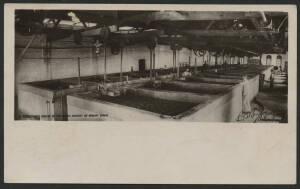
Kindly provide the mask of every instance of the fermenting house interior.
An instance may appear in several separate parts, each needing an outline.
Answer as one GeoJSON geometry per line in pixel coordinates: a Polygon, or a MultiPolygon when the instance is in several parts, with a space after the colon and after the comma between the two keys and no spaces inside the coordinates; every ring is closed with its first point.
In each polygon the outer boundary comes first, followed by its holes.
{"type": "Polygon", "coordinates": [[[15,10],[15,120],[90,121],[106,121],[110,120],[131,121],[188,121],[211,122],[287,122],[288,35],[288,14],[284,12],[264,12],[160,11],[91,10],[90,10],[15,10]]]}

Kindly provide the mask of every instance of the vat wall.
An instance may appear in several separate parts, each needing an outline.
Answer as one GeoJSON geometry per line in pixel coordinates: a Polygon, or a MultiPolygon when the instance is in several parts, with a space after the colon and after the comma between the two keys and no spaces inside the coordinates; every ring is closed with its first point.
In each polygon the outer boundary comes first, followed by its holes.
{"type": "MultiPolygon", "coordinates": [[[[161,120],[163,119],[158,116],[160,115],[154,113],[133,108],[116,104],[109,103],[105,102],[101,102],[90,100],[83,99],[79,97],[71,95],[68,95],[67,99],[68,103],[68,114],[71,115],[83,115],[88,113],[91,114],[99,114],[108,115],[106,116],[99,116],[92,119],[88,118],[87,117],[86,120],[102,121],[122,121],[122,120],[126,121],[130,120],[131,121],[150,121],[161,120]]],[[[78,117],[69,117],[70,122],[71,121],[84,120],[86,118],[78,117]]]]}
{"type": "MultiPolygon", "coordinates": [[[[54,105],[52,102],[53,92],[45,90],[46,89],[40,89],[26,85],[20,85],[18,88],[18,108],[21,113],[25,115],[54,115],[54,105]],[[47,102],[49,102],[48,104],[47,106],[47,102]]],[[[44,118],[41,120],[48,120],[48,118],[44,118]]]]}

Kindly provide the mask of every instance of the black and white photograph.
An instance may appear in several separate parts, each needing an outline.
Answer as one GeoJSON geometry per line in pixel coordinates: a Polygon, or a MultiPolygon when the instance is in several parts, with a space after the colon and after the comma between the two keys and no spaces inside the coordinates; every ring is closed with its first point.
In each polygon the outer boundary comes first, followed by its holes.
{"type": "Polygon", "coordinates": [[[4,152],[4,183],[92,184],[183,184],[182,188],[190,184],[217,184],[295,185],[297,178],[297,6],[291,4],[119,4],[81,2],[77,3],[6,3],[4,7],[4,152]]]}
{"type": "Polygon", "coordinates": [[[15,120],[84,121],[158,121],[237,122],[256,123],[263,122],[288,123],[287,103],[288,97],[288,34],[288,13],[283,11],[204,11],[146,10],[63,10],[15,9],[15,120]]]}

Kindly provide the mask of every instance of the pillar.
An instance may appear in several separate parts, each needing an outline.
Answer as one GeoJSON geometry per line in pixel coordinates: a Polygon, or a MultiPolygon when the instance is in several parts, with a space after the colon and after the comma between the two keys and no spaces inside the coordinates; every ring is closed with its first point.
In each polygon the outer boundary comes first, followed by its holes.
{"type": "Polygon", "coordinates": [[[106,44],[104,44],[104,82],[106,82],[107,77],[106,73],[107,75],[107,67],[106,63],[107,65],[106,60],[106,44]]]}
{"type": "Polygon", "coordinates": [[[120,79],[121,83],[123,80],[122,76],[123,78],[123,70],[122,66],[123,54],[123,48],[120,48],[120,79]]]}
{"type": "Polygon", "coordinates": [[[153,55],[153,59],[152,62],[153,60],[152,66],[154,78],[156,77],[156,73],[155,66],[156,68],[155,63],[155,49],[154,47],[152,51],[153,55]]]}
{"type": "Polygon", "coordinates": [[[78,83],[80,86],[81,82],[81,78],[80,67],[80,57],[77,58],[78,70],[78,83]]]}
{"type": "Polygon", "coordinates": [[[152,80],[152,60],[153,56],[152,52],[152,48],[150,48],[150,67],[149,65],[150,69],[150,80],[152,80]]]}
{"type": "Polygon", "coordinates": [[[195,74],[197,74],[197,60],[195,56],[195,74]]]}
{"type": "Polygon", "coordinates": [[[179,54],[180,50],[178,50],[178,59],[177,72],[177,77],[179,77],[180,69],[180,65],[179,62],[180,64],[179,60],[179,56],[180,52],[179,54]]]}

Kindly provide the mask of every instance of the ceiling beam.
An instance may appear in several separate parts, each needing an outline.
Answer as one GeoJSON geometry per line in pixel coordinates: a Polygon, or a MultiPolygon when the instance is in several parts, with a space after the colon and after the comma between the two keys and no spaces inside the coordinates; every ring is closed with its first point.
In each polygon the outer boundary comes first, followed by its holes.
{"type": "Polygon", "coordinates": [[[227,11],[193,11],[189,12],[185,11],[156,11],[158,12],[153,12],[141,14],[137,16],[135,15],[128,17],[124,18],[119,21],[119,25],[124,25],[124,24],[136,22],[148,24],[154,21],[184,21],[182,20],[191,21],[212,20],[226,20],[243,19],[256,18],[260,18],[262,17],[260,13],[258,12],[239,12],[235,11],[231,12],[227,11]]]}
{"type": "Polygon", "coordinates": [[[212,21],[209,21],[211,22],[207,25],[206,30],[209,30],[211,27],[215,22],[213,19],[212,21]]]}
{"type": "Polygon", "coordinates": [[[202,12],[194,11],[190,11],[188,12],[182,11],[181,14],[185,16],[186,19],[191,20],[226,20],[243,19],[256,18],[260,18],[261,16],[262,15],[258,12],[248,12],[230,11],[200,11],[202,12]]]}
{"type": "Polygon", "coordinates": [[[173,31],[180,34],[186,34],[196,36],[205,36],[212,37],[216,36],[225,37],[239,37],[256,36],[262,36],[267,37],[267,35],[271,33],[276,34],[278,34],[278,32],[272,31],[265,31],[247,30],[180,30],[176,31],[173,31]]]}

